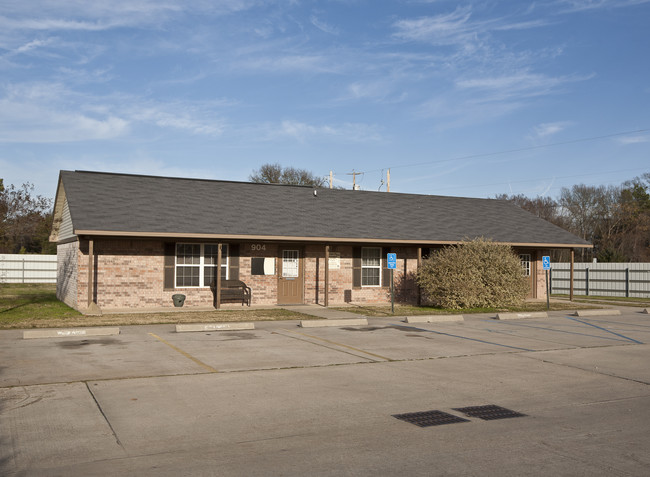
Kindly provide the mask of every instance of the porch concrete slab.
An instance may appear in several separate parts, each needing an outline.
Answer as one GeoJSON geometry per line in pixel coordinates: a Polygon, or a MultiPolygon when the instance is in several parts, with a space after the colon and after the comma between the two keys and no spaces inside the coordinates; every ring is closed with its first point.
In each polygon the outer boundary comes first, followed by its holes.
{"type": "Polygon", "coordinates": [[[409,323],[429,323],[450,322],[463,321],[464,319],[463,315],[416,315],[412,316],[407,316],[404,318],[404,322],[409,323]]]}
{"type": "Polygon", "coordinates": [[[528,318],[547,318],[548,314],[545,312],[518,312],[516,313],[499,313],[495,316],[497,320],[519,319],[528,318]]]}
{"type": "Polygon", "coordinates": [[[347,318],[345,319],[336,319],[314,320],[306,320],[300,321],[300,326],[303,328],[336,327],[349,326],[364,326],[368,325],[368,320],[365,318],[347,318]]]}
{"type": "Polygon", "coordinates": [[[255,329],[255,323],[232,322],[234,323],[225,323],[183,324],[177,324],[175,330],[177,333],[182,332],[195,332],[218,331],[250,330],[255,329]]]}
{"type": "Polygon", "coordinates": [[[621,311],[617,309],[596,309],[592,310],[577,310],[574,314],[574,316],[582,317],[595,316],[603,316],[620,315],[621,311]]]}
{"type": "Polygon", "coordinates": [[[54,338],[87,337],[96,336],[103,336],[120,335],[120,327],[90,327],[88,328],[56,329],[36,329],[23,331],[23,339],[54,338]]]}

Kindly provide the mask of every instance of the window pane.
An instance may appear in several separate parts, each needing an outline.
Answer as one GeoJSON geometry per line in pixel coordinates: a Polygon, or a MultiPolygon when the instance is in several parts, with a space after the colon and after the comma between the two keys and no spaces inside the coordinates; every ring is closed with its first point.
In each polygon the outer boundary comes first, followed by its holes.
{"type": "MultiPolygon", "coordinates": [[[[218,245],[210,244],[206,244],[204,247],[204,259],[206,265],[217,265],[218,245]]],[[[222,244],[222,264],[226,263],[228,255],[228,244],[222,244]]]]}
{"type": "MultiPolygon", "coordinates": [[[[204,281],[203,286],[209,287],[213,279],[215,279],[215,274],[216,266],[206,266],[204,269],[204,281]]],[[[223,280],[227,279],[227,267],[224,265],[222,265],[221,270],[221,277],[223,280]]]]}
{"type": "Polygon", "coordinates": [[[284,250],[283,253],[282,272],[282,276],[288,278],[294,278],[299,276],[299,255],[297,250],[284,250]]]}
{"type": "Polygon", "coordinates": [[[378,286],[380,283],[379,279],[380,277],[380,268],[362,268],[362,286],[378,286]]]}
{"type": "Polygon", "coordinates": [[[208,265],[216,265],[217,261],[218,247],[217,245],[205,245],[204,248],[205,260],[205,264],[208,265]]]}
{"type": "Polygon", "coordinates": [[[214,271],[216,267],[212,266],[206,266],[204,269],[204,281],[203,286],[210,286],[210,285],[212,281],[215,277],[214,275],[214,271]]]}
{"type": "Polygon", "coordinates": [[[199,274],[200,270],[199,267],[177,266],[176,269],[176,287],[186,287],[199,286],[199,274]]]}
{"type": "Polygon", "coordinates": [[[381,248],[362,248],[362,267],[371,266],[380,266],[381,254],[381,248]]]}
{"type": "Polygon", "coordinates": [[[522,267],[524,271],[524,275],[526,276],[530,276],[531,272],[531,255],[529,254],[520,254],[519,256],[520,258],[522,267]]]}
{"type": "Polygon", "coordinates": [[[184,264],[200,264],[200,244],[177,244],[177,264],[181,265],[184,264]]]}

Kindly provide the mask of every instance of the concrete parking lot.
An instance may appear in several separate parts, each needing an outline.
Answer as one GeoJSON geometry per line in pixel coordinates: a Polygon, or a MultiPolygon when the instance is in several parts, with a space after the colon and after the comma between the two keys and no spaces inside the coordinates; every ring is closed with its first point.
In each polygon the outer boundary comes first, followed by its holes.
{"type": "Polygon", "coordinates": [[[555,311],[548,318],[495,321],[487,315],[473,315],[458,323],[407,324],[396,319],[372,318],[369,326],[302,329],[294,322],[257,322],[255,330],[176,333],[172,325],[122,327],[117,336],[23,340],[21,331],[0,331],[0,475],[395,475],[650,475],[650,341],[650,316],[632,308],[623,308],[620,316],[575,317],[555,311]],[[466,421],[422,428],[393,416],[436,409],[466,421]],[[469,416],[456,409],[484,405],[498,405],[525,415],[492,421],[469,416]]]}

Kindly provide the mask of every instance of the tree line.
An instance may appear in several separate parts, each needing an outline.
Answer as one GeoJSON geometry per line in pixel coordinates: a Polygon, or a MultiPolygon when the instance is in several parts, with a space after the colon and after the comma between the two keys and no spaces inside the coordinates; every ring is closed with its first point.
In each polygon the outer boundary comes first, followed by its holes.
{"type": "MultiPolygon", "coordinates": [[[[576,257],[576,261],[592,261],[594,258],[602,262],[650,262],[650,173],[645,173],[618,186],[589,186],[582,184],[562,188],[558,198],[540,197],[531,198],[521,194],[515,195],[501,194],[496,199],[507,200],[547,221],[559,226],[594,244],[594,249],[581,249],[576,257]]],[[[555,252],[553,259],[559,261],[568,261],[568,252],[555,252]]]]}

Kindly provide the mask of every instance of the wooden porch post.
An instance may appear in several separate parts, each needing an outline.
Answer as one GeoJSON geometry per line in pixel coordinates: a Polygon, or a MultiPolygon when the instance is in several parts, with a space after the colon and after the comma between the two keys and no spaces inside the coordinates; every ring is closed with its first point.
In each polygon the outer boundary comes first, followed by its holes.
{"type": "Polygon", "coordinates": [[[221,278],[222,256],[222,243],[218,243],[217,269],[215,271],[216,277],[216,290],[215,294],[216,298],[215,308],[220,310],[221,290],[221,283],[222,279],[221,278]]]}
{"type": "Polygon", "coordinates": [[[324,300],[324,307],[328,307],[329,302],[328,298],[329,292],[329,264],[330,246],[326,244],[325,249],[325,277],[324,300]]]}
{"type": "MultiPolygon", "coordinates": [[[[418,247],[417,252],[417,273],[420,270],[422,262],[422,247],[418,247]]],[[[417,287],[417,305],[420,306],[421,304],[421,289],[419,285],[417,287]]]]}
{"type": "Polygon", "coordinates": [[[573,301],[574,289],[574,250],[572,247],[570,254],[570,301],[573,301]]]}
{"type": "Polygon", "coordinates": [[[94,240],[89,238],[88,261],[88,283],[87,304],[89,308],[93,302],[94,282],[93,284],[94,276],[94,240]]]}

